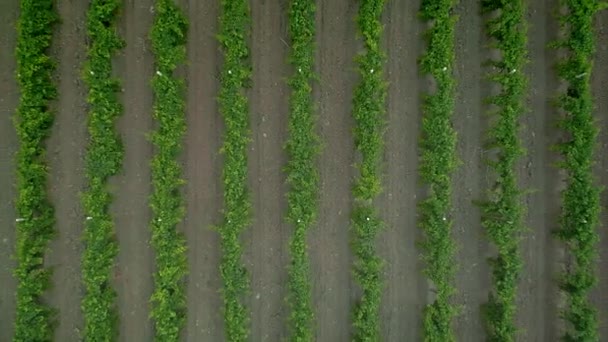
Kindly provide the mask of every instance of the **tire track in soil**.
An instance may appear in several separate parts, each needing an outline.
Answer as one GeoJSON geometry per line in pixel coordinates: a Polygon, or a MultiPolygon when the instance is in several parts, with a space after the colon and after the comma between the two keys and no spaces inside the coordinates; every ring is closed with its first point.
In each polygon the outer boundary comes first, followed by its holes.
{"type": "Polygon", "coordinates": [[[353,89],[358,76],[355,70],[354,58],[357,51],[356,23],[353,19],[357,11],[357,6],[355,2],[343,0],[318,1],[316,16],[317,35],[316,40],[317,47],[315,65],[319,81],[315,83],[313,91],[317,105],[319,135],[322,147],[318,162],[320,175],[320,195],[318,225],[310,233],[309,241],[313,282],[313,302],[316,321],[316,341],[345,341],[351,339],[351,329],[352,305],[355,299],[351,275],[353,258],[350,249],[350,216],[352,205],[351,187],[354,175],[354,144],[351,132],[354,126],[352,115],[352,99],[353,89]]]}
{"type": "Polygon", "coordinates": [[[386,5],[384,16],[384,43],[387,50],[386,77],[389,83],[386,114],[387,130],[385,134],[384,181],[384,191],[378,201],[386,227],[378,240],[378,250],[385,262],[384,271],[384,291],[382,300],[381,327],[382,337],[387,341],[422,341],[421,329],[427,289],[426,281],[421,272],[423,266],[418,255],[419,251],[416,244],[423,237],[417,225],[416,202],[421,193],[418,184],[418,158],[417,147],[421,117],[420,80],[417,61],[422,51],[423,43],[421,35],[422,25],[417,17],[421,1],[407,1],[389,0],[386,5]]]}
{"type": "Polygon", "coordinates": [[[15,294],[17,285],[13,273],[16,263],[13,258],[16,245],[14,200],[16,195],[15,182],[15,156],[18,146],[18,140],[12,120],[19,101],[19,89],[15,78],[16,62],[14,53],[16,45],[17,34],[15,28],[18,17],[19,1],[0,1],[0,33],[0,50],[4,52],[0,54],[0,191],[3,195],[0,201],[0,282],[2,289],[0,293],[0,341],[10,341],[14,332],[15,304],[15,294]]]}
{"type": "Polygon", "coordinates": [[[455,54],[456,99],[453,124],[457,134],[457,155],[462,164],[455,170],[453,181],[453,222],[452,233],[457,245],[455,260],[457,262],[455,303],[461,306],[461,310],[455,320],[454,331],[459,341],[481,341],[486,337],[481,318],[480,307],[486,302],[490,285],[490,272],[487,261],[490,254],[490,247],[482,227],[479,207],[473,202],[482,199],[487,182],[487,166],[483,160],[482,133],[486,126],[482,102],[488,88],[482,81],[483,73],[481,66],[487,57],[484,53],[482,30],[482,21],[478,0],[464,0],[457,5],[455,11],[458,18],[455,30],[455,54]]]}
{"type": "Polygon", "coordinates": [[[601,212],[600,223],[597,228],[600,236],[600,241],[597,246],[599,253],[599,262],[596,272],[599,282],[592,296],[594,303],[598,304],[599,317],[599,328],[600,338],[604,340],[608,339],[608,229],[608,192],[605,188],[608,188],[608,147],[608,95],[606,91],[608,87],[608,10],[603,10],[596,15],[595,27],[597,35],[596,50],[592,80],[592,86],[596,108],[595,115],[600,132],[598,137],[599,141],[596,147],[595,154],[597,159],[596,172],[597,179],[604,189],[601,195],[601,212]]]}
{"type": "Polygon", "coordinates": [[[528,7],[528,37],[529,61],[526,72],[529,79],[528,84],[527,112],[523,114],[521,136],[527,153],[522,159],[520,171],[520,184],[530,192],[522,197],[527,211],[524,222],[526,231],[522,234],[521,251],[523,266],[518,289],[518,326],[521,330],[520,339],[530,341],[555,341],[559,339],[558,300],[558,290],[556,281],[558,274],[558,245],[551,232],[558,227],[558,218],[560,214],[561,196],[559,192],[562,178],[555,164],[559,159],[558,155],[549,149],[559,140],[559,133],[555,126],[558,117],[555,108],[551,102],[557,94],[558,81],[554,68],[557,61],[555,51],[547,48],[547,44],[555,39],[558,28],[553,12],[556,7],[555,0],[531,1],[528,7]]]}
{"type": "Polygon", "coordinates": [[[82,236],[84,219],[80,194],[86,185],[84,173],[84,155],[88,141],[88,134],[86,130],[87,114],[86,95],[87,89],[81,78],[81,72],[86,56],[86,13],[89,1],[76,2],[63,0],[57,2],[56,7],[62,22],[57,24],[54,41],[51,48],[58,64],[55,73],[55,81],[58,87],[58,98],[56,102],[55,119],[47,146],[49,165],[49,196],[55,210],[57,236],[51,244],[45,263],[53,268],[52,285],[48,298],[50,305],[58,310],[58,325],[55,331],[55,339],[59,341],[76,341],[80,339],[84,323],[80,307],[83,294],[81,274],[81,262],[83,247],[82,236]]]}
{"type": "Polygon", "coordinates": [[[148,204],[151,191],[150,161],[152,156],[153,148],[146,135],[153,130],[152,103],[153,97],[150,83],[153,73],[154,60],[148,40],[148,36],[152,21],[152,0],[125,0],[119,20],[119,34],[125,40],[126,45],[116,58],[115,73],[120,78],[123,90],[120,95],[123,106],[123,114],[117,121],[117,129],[122,140],[124,155],[122,172],[110,180],[114,200],[111,208],[114,219],[119,248],[115,269],[114,284],[117,294],[119,321],[119,341],[152,341],[154,334],[152,322],[149,318],[150,300],[153,288],[154,255],[149,243],[151,235],[149,225],[151,214],[148,204]]]}
{"type": "Polygon", "coordinates": [[[184,149],[184,176],[187,182],[184,188],[184,197],[186,201],[186,215],[184,219],[183,226],[188,245],[189,272],[187,290],[187,320],[185,334],[185,341],[220,341],[225,340],[223,328],[224,324],[222,311],[223,303],[219,290],[222,286],[219,271],[220,252],[219,245],[219,235],[210,228],[221,221],[222,197],[221,174],[223,158],[219,152],[222,142],[223,122],[218,112],[216,97],[219,89],[217,77],[219,69],[220,57],[219,47],[215,34],[218,28],[219,1],[181,0],[182,7],[189,16],[187,83],[187,130],[184,149]]]}
{"type": "Polygon", "coordinates": [[[286,2],[268,1],[258,1],[251,4],[251,61],[253,69],[252,87],[249,91],[252,140],[249,153],[249,183],[253,208],[253,225],[244,233],[245,249],[244,261],[250,273],[251,285],[250,305],[251,321],[251,339],[257,341],[279,341],[287,338],[286,321],[288,314],[286,301],[287,267],[290,259],[287,248],[291,230],[284,220],[286,212],[286,200],[285,196],[287,189],[283,169],[286,165],[287,157],[283,147],[286,141],[287,133],[288,101],[289,89],[285,82],[290,73],[287,64],[287,31],[286,2]]]}

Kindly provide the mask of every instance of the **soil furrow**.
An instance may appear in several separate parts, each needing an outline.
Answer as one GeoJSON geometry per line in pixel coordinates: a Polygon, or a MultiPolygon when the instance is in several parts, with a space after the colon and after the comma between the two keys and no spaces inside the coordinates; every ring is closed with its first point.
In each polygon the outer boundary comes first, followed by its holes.
{"type": "Polygon", "coordinates": [[[246,246],[245,262],[250,272],[251,280],[250,308],[251,312],[251,338],[256,341],[280,341],[287,337],[286,325],[287,311],[286,299],[287,293],[287,268],[289,260],[287,246],[291,228],[285,223],[286,205],[285,195],[287,190],[284,169],[287,157],[283,147],[286,142],[289,92],[286,83],[289,72],[287,64],[287,9],[283,7],[287,2],[267,1],[259,1],[252,4],[251,13],[251,61],[253,70],[252,87],[249,92],[250,104],[250,125],[252,133],[249,156],[249,182],[252,196],[253,212],[253,225],[243,236],[246,246]]]}
{"type": "Polygon", "coordinates": [[[352,135],[352,92],[357,76],[354,70],[354,58],[357,51],[356,28],[354,20],[358,5],[350,0],[320,1],[317,6],[317,48],[315,60],[315,71],[319,78],[314,90],[315,101],[318,105],[319,127],[319,135],[322,147],[319,159],[320,185],[320,200],[318,226],[311,230],[310,237],[311,268],[313,276],[313,305],[316,318],[316,341],[345,341],[351,338],[351,307],[354,302],[353,286],[351,276],[352,264],[350,224],[350,213],[352,206],[351,189],[354,172],[354,149],[352,135]]]}
{"type": "Polygon", "coordinates": [[[46,262],[53,268],[52,285],[48,295],[49,304],[58,310],[58,325],[55,331],[55,339],[59,341],[75,341],[80,339],[84,323],[80,306],[83,294],[81,275],[82,244],[84,217],[81,201],[81,192],[85,187],[84,168],[84,155],[88,138],[86,127],[87,114],[86,95],[86,87],[81,78],[81,72],[85,58],[86,48],[85,39],[86,31],[85,24],[88,1],[73,2],[65,0],[57,1],[57,9],[61,20],[57,27],[52,46],[53,54],[57,61],[56,80],[58,87],[58,97],[56,104],[55,121],[47,144],[50,173],[49,178],[49,194],[55,210],[57,237],[51,244],[46,262]]]}
{"type": "Polygon", "coordinates": [[[385,261],[384,276],[386,281],[382,301],[381,337],[387,341],[417,341],[422,339],[422,311],[426,303],[427,282],[421,273],[422,266],[417,245],[421,238],[421,232],[417,225],[416,202],[419,197],[418,162],[417,146],[421,116],[421,100],[419,93],[421,86],[417,63],[423,44],[421,37],[422,26],[417,16],[421,1],[401,1],[393,0],[387,2],[384,18],[385,28],[385,42],[388,58],[385,71],[388,83],[387,130],[385,135],[386,147],[383,169],[385,174],[384,191],[378,202],[387,229],[379,235],[378,250],[385,261]]]}
{"type": "Polygon", "coordinates": [[[217,74],[220,62],[218,42],[215,36],[218,26],[219,3],[194,0],[182,0],[183,8],[188,10],[189,16],[187,82],[187,106],[186,110],[187,130],[183,155],[184,165],[186,212],[183,227],[188,243],[188,253],[189,271],[187,291],[188,308],[185,335],[185,341],[224,341],[223,320],[221,309],[223,303],[218,289],[222,286],[219,271],[220,254],[218,233],[212,230],[212,226],[219,223],[222,199],[221,174],[223,159],[220,153],[221,139],[223,124],[218,112],[216,98],[218,90],[217,74]]]}
{"type": "Polygon", "coordinates": [[[457,133],[457,156],[462,162],[454,174],[453,184],[454,222],[452,229],[458,252],[455,259],[457,263],[455,302],[462,307],[460,313],[455,321],[455,332],[458,340],[469,341],[482,341],[485,337],[480,311],[481,305],[486,302],[490,283],[490,273],[487,261],[490,251],[487,239],[481,225],[479,207],[473,202],[482,199],[484,189],[488,183],[487,176],[487,167],[484,161],[482,142],[485,125],[483,98],[488,95],[486,85],[482,83],[482,64],[485,60],[482,32],[482,20],[478,0],[466,0],[460,2],[456,9],[458,20],[456,27],[456,63],[455,67],[456,87],[456,104],[453,123],[457,133]]]}
{"type": "Polygon", "coordinates": [[[15,155],[18,145],[18,141],[12,119],[19,101],[19,91],[15,76],[16,63],[13,52],[15,49],[17,37],[15,27],[18,16],[19,1],[0,1],[0,33],[0,49],[4,52],[0,54],[0,188],[3,195],[0,201],[0,284],[2,284],[2,291],[0,291],[0,341],[9,341],[12,337],[14,328],[16,280],[13,276],[13,271],[16,264],[13,258],[15,251],[15,211],[14,207],[15,189],[15,155]]]}
{"type": "Polygon", "coordinates": [[[153,327],[149,318],[150,300],[153,286],[152,275],[154,268],[154,258],[149,242],[151,236],[149,225],[151,215],[148,200],[151,191],[150,164],[152,153],[152,146],[147,137],[153,128],[151,79],[153,74],[153,58],[150,51],[148,36],[152,20],[152,0],[128,0],[124,2],[119,25],[119,34],[127,44],[116,59],[116,73],[121,79],[123,90],[120,98],[123,105],[123,114],[117,121],[117,128],[123,143],[124,155],[122,172],[112,179],[110,188],[114,195],[112,208],[119,248],[116,264],[114,282],[118,297],[119,327],[119,341],[151,341],[153,336],[153,327]]]}
{"type": "Polygon", "coordinates": [[[557,80],[553,70],[556,62],[554,50],[548,49],[547,44],[556,38],[557,27],[553,11],[556,5],[554,0],[529,2],[528,14],[529,36],[528,44],[530,61],[527,68],[527,72],[529,79],[528,112],[522,116],[522,139],[527,153],[523,159],[520,174],[523,187],[530,192],[524,196],[524,205],[527,211],[526,228],[522,237],[521,250],[524,263],[520,280],[518,302],[518,321],[522,339],[533,341],[557,341],[558,308],[557,269],[557,244],[552,234],[553,230],[557,228],[560,205],[559,187],[561,177],[555,164],[559,157],[550,149],[557,141],[558,137],[555,125],[557,119],[556,112],[551,101],[557,93],[557,80]]]}
{"type": "Polygon", "coordinates": [[[606,90],[608,86],[608,10],[597,13],[595,22],[596,36],[596,45],[597,49],[595,57],[592,79],[592,86],[595,103],[595,115],[600,132],[595,152],[597,162],[596,169],[596,174],[604,190],[601,195],[601,215],[598,230],[601,241],[597,245],[599,256],[597,274],[599,282],[592,296],[599,312],[599,335],[602,340],[608,339],[608,228],[608,193],[606,189],[608,185],[608,142],[608,94],[606,90]]]}

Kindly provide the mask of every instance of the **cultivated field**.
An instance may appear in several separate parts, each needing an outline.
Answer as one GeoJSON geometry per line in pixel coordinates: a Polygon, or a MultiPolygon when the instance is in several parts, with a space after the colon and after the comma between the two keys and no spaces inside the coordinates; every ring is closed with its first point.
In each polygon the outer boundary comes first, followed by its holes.
{"type": "MultiPolygon", "coordinates": [[[[595,40],[594,54],[548,46],[575,28],[558,26],[558,0],[513,0],[514,6],[504,10],[519,24],[490,39],[487,21],[499,18],[490,1],[412,0],[1,0],[0,5],[0,337],[0,341],[36,341],[35,336],[52,336],[54,341],[76,341],[106,337],[119,341],[424,341],[486,341],[555,341],[570,332],[576,341],[608,340],[608,191],[594,192],[608,183],[608,9],[570,21],[595,40]],[[59,20],[46,28],[53,33],[48,53],[57,65],[49,70],[57,95],[47,103],[54,119],[40,157],[22,149],[30,134],[19,137],[13,119],[17,113],[43,114],[47,106],[20,105],[20,98],[46,101],[40,92],[24,90],[36,77],[18,70],[17,44],[26,38],[15,29],[27,3],[52,3],[59,20]],[[30,183],[18,179],[21,171],[33,185],[44,173],[32,166],[39,162],[48,165],[46,184],[29,192],[47,191],[48,202],[18,200],[30,183]],[[53,308],[56,326],[46,326],[46,312],[28,316],[40,300],[40,308],[53,308]],[[47,207],[54,207],[54,236],[45,234],[47,207]],[[44,280],[43,268],[51,269],[48,289],[39,289],[26,279],[44,280]],[[556,65],[575,53],[580,57],[557,72],[556,65]],[[573,326],[560,316],[578,309],[584,314],[572,316],[573,326]],[[512,89],[491,106],[486,98],[512,89]],[[596,322],[586,309],[585,297],[597,311],[596,322]],[[580,137],[560,151],[554,146],[573,137],[580,137]],[[495,148],[488,147],[487,133],[494,128],[495,148]],[[572,277],[563,292],[558,287],[564,275],[572,277]],[[586,282],[593,269],[598,283],[586,282]],[[564,118],[575,118],[568,125],[557,125],[564,118]],[[591,16],[593,31],[582,23],[591,16]],[[498,114],[507,119],[496,129],[498,114]],[[596,143],[593,155],[584,147],[596,143]],[[514,60],[487,66],[506,57],[514,60]],[[562,152],[574,157],[563,163],[562,152]],[[562,191],[573,194],[565,202],[562,191]]],[[[590,0],[563,0],[571,7],[600,2],[590,0]]]]}

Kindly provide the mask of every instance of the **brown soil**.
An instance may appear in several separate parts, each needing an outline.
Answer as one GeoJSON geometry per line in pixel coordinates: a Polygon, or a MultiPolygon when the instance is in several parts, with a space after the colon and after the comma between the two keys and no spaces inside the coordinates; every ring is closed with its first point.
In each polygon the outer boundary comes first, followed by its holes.
{"type": "Polygon", "coordinates": [[[13,333],[13,324],[15,313],[15,300],[16,282],[13,276],[13,271],[15,264],[13,257],[15,249],[15,212],[14,208],[15,188],[15,153],[18,147],[17,138],[12,122],[12,118],[19,100],[19,94],[15,76],[16,63],[13,52],[16,42],[16,33],[14,29],[18,15],[18,1],[0,1],[0,32],[4,32],[0,37],[0,62],[0,192],[2,196],[0,202],[0,282],[1,286],[0,295],[0,341],[9,341],[13,333]]]}
{"type": "Polygon", "coordinates": [[[604,188],[601,199],[601,207],[602,209],[599,229],[600,241],[598,245],[599,251],[599,267],[597,268],[599,283],[594,294],[594,303],[598,306],[600,327],[600,335],[604,340],[608,334],[608,231],[606,228],[608,224],[608,192],[605,188],[608,183],[608,141],[608,94],[605,89],[608,89],[608,11],[602,11],[597,17],[595,26],[597,30],[598,34],[596,58],[592,78],[592,87],[594,94],[596,109],[596,118],[600,129],[599,142],[596,149],[597,163],[597,174],[599,182],[604,188]]]}
{"type": "Polygon", "coordinates": [[[417,245],[421,238],[421,232],[417,225],[416,204],[422,194],[419,187],[417,169],[418,165],[417,150],[421,113],[420,107],[421,101],[419,93],[423,88],[415,65],[424,45],[419,35],[423,25],[415,18],[421,1],[388,1],[384,16],[385,32],[385,42],[388,58],[386,69],[386,74],[389,84],[388,93],[386,147],[384,168],[385,178],[384,192],[378,202],[378,207],[381,207],[386,229],[381,235],[378,244],[379,251],[385,262],[385,290],[382,301],[382,316],[381,320],[383,336],[387,341],[421,341],[422,311],[426,304],[427,290],[427,281],[419,275],[423,266],[420,260],[417,245]]]}
{"type": "Polygon", "coordinates": [[[49,304],[58,310],[58,324],[54,337],[59,341],[75,341],[81,338],[84,323],[80,306],[83,293],[81,283],[81,260],[83,248],[82,237],[84,215],[82,209],[80,195],[85,186],[84,169],[84,153],[88,141],[86,127],[87,110],[85,101],[86,93],[85,84],[80,78],[87,47],[83,43],[86,35],[85,20],[88,1],[83,1],[72,3],[61,1],[56,4],[62,22],[57,28],[52,49],[58,64],[56,75],[59,93],[55,120],[51,135],[47,144],[50,171],[49,180],[50,198],[55,208],[57,237],[50,245],[50,249],[46,259],[47,264],[53,268],[52,288],[48,295],[49,304]]]}
{"type": "Polygon", "coordinates": [[[482,35],[482,19],[479,15],[480,11],[478,2],[473,0],[461,1],[456,9],[459,19],[456,29],[456,59],[455,74],[457,79],[456,104],[453,122],[458,137],[457,150],[458,157],[462,163],[456,171],[453,186],[453,236],[457,243],[458,250],[456,258],[458,269],[456,276],[456,285],[458,291],[455,297],[456,303],[461,306],[461,311],[456,320],[455,330],[459,339],[465,341],[483,341],[484,332],[481,318],[480,307],[487,299],[487,291],[490,284],[489,269],[486,260],[490,255],[490,249],[480,224],[480,211],[474,201],[482,199],[483,189],[488,182],[487,169],[483,160],[482,133],[486,126],[482,99],[489,94],[485,92],[486,85],[481,82],[483,73],[480,67],[487,53],[482,45],[484,39],[482,35]]]}
{"type": "MultiPolygon", "coordinates": [[[[355,22],[357,2],[344,0],[318,1],[316,71],[320,78],[314,87],[322,149],[319,159],[321,189],[318,225],[311,230],[309,237],[317,341],[348,341],[351,334],[351,311],[360,291],[351,278],[350,224],[351,194],[355,156],[352,133],[352,90],[358,80],[353,59],[359,51],[355,22]]],[[[254,221],[242,238],[245,249],[244,261],[251,277],[251,292],[247,302],[251,311],[251,341],[281,341],[287,338],[286,278],[289,261],[288,242],[293,229],[283,221],[286,209],[284,165],[289,89],[284,82],[291,72],[287,59],[286,1],[252,1],[251,61],[253,70],[250,104],[252,141],[249,154],[249,172],[254,221]]],[[[378,238],[378,251],[385,260],[381,331],[385,341],[420,341],[422,310],[429,299],[429,286],[421,271],[416,205],[422,194],[417,175],[420,119],[420,93],[428,87],[418,74],[416,62],[424,46],[422,25],[416,16],[420,1],[388,1],[384,17],[387,55],[386,74],[388,82],[386,149],[383,167],[385,191],[377,202],[387,227],[378,238]]],[[[222,199],[221,177],[223,121],[217,110],[218,73],[222,60],[216,38],[219,1],[179,0],[189,18],[188,64],[183,70],[187,83],[187,126],[183,156],[186,216],[180,227],[188,243],[187,320],[182,339],[189,341],[224,341],[219,261],[221,256],[218,235],[211,227],[221,219],[222,199]]],[[[125,148],[124,170],[110,182],[115,201],[112,207],[120,250],[116,262],[114,282],[117,290],[121,341],[152,341],[154,331],[149,315],[154,255],[149,245],[150,160],[154,151],[146,135],[155,128],[151,114],[153,97],[149,81],[155,70],[147,36],[153,17],[153,0],[126,0],[118,29],[128,44],[116,59],[116,74],[122,78],[124,113],[117,125],[125,148]]],[[[554,126],[557,116],[550,102],[559,84],[554,74],[555,52],[545,48],[557,30],[552,13],[557,0],[530,1],[529,17],[529,112],[523,117],[522,137],[528,154],[521,160],[521,184],[530,191],[524,199],[528,209],[521,246],[524,263],[518,301],[518,319],[522,341],[556,341],[562,328],[558,317],[559,295],[554,281],[560,269],[561,247],[550,234],[557,226],[562,180],[554,164],[558,157],[548,149],[560,138],[554,126]]],[[[82,328],[80,267],[83,218],[79,193],[84,189],[83,156],[87,142],[85,88],[79,78],[86,47],[84,22],[88,1],[59,0],[58,6],[63,21],[57,32],[53,53],[59,59],[57,116],[48,147],[51,198],[57,210],[57,236],[46,259],[55,270],[48,302],[59,310],[57,341],[79,341],[82,328]]],[[[494,252],[480,224],[480,213],[473,201],[481,199],[491,177],[483,160],[483,130],[487,125],[483,100],[492,88],[483,78],[482,62],[489,57],[477,0],[461,0],[457,7],[456,56],[457,97],[454,126],[458,133],[458,155],[462,163],[454,175],[454,237],[458,246],[455,302],[462,309],[453,326],[460,341],[482,341],[485,336],[480,306],[487,301],[491,278],[487,260],[494,252]]],[[[10,340],[14,315],[15,282],[12,276],[14,244],[14,154],[18,143],[9,119],[18,101],[13,54],[0,54],[0,111],[4,118],[0,126],[0,192],[7,195],[0,204],[0,341],[10,340]]],[[[608,87],[608,11],[598,15],[599,42],[593,80],[600,128],[605,128],[608,98],[602,91],[608,87]]],[[[0,2],[0,38],[2,51],[14,51],[16,33],[12,28],[17,16],[18,0],[0,2]]],[[[602,337],[608,334],[608,275],[599,273],[600,282],[593,298],[599,304],[602,337]]],[[[608,129],[600,134],[597,175],[602,184],[608,184],[608,156],[600,152],[608,148],[608,129]]],[[[601,230],[599,270],[605,270],[608,257],[608,232],[601,230]]],[[[602,194],[603,207],[608,206],[608,194],[602,194]]],[[[602,224],[608,224],[608,213],[602,212],[602,224]]]]}
{"type": "Polygon", "coordinates": [[[189,31],[187,85],[187,117],[188,129],[184,149],[185,166],[184,175],[187,181],[185,189],[186,215],[183,225],[188,242],[189,276],[187,297],[188,307],[185,334],[187,341],[220,341],[225,339],[223,331],[222,301],[219,292],[221,285],[219,273],[219,263],[220,255],[218,234],[210,228],[221,219],[220,210],[222,206],[221,169],[223,160],[219,153],[223,123],[217,112],[217,107],[215,98],[218,90],[217,74],[219,70],[220,54],[218,45],[214,35],[217,30],[217,20],[219,3],[194,0],[183,0],[184,8],[188,8],[190,26],[189,31]]]}
{"type": "Polygon", "coordinates": [[[152,323],[149,319],[149,302],[153,289],[152,276],[154,269],[154,256],[149,245],[150,235],[149,224],[151,213],[148,204],[151,189],[149,164],[152,157],[152,147],[146,136],[153,130],[152,105],[152,92],[149,81],[153,74],[153,59],[147,39],[149,29],[152,22],[152,0],[126,0],[120,17],[119,32],[127,44],[115,60],[116,75],[121,78],[123,91],[121,97],[123,104],[123,114],[117,122],[117,129],[121,137],[124,149],[123,171],[111,180],[110,187],[114,197],[112,208],[119,248],[114,274],[114,282],[118,297],[119,325],[120,341],[150,341],[153,337],[152,323]]]}
{"type": "Polygon", "coordinates": [[[286,324],[287,312],[285,304],[286,293],[288,256],[288,239],[291,229],[284,221],[286,205],[285,197],[286,189],[283,169],[286,163],[286,155],[283,148],[286,138],[288,103],[287,104],[288,88],[285,82],[290,72],[287,66],[287,20],[282,14],[287,11],[278,1],[261,1],[252,6],[251,59],[253,70],[252,87],[249,93],[250,101],[250,122],[252,133],[249,157],[249,180],[252,197],[254,218],[252,227],[243,237],[246,242],[245,258],[251,277],[251,294],[250,301],[251,323],[251,339],[255,341],[281,341],[287,339],[286,324]]]}
{"type": "Polygon", "coordinates": [[[350,237],[349,230],[352,201],[350,196],[351,182],[353,175],[354,149],[351,132],[353,125],[351,114],[352,91],[356,80],[353,62],[356,51],[356,46],[352,38],[356,33],[354,18],[357,8],[354,3],[347,1],[322,1],[317,4],[317,33],[316,72],[320,79],[314,88],[315,98],[318,108],[318,121],[319,135],[323,145],[319,161],[320,183],[321,189],[318,225],[311,231],[309,240],[313,281],[313,305],[316,318],[316,341],[345,341],[350,339],[350,327],[351,307],[354,297],[351,275],[352,258],[349,246],[350,237]]]}
{"type": "Polygon", "coordinates": [[[520,173],[522,185],[531,192],[525,198],[525,205],[528,209],[526,224],[528,231],[524,233],[521,248],[524,264],[520,283],[518,305],[522,340],[537,341],[557,341],[559,336],[559,322],[556,308],[558,304],[558,291],[555,281],[559,271],[558,266],[559,245],[551,234],[557,227],[557,219],[560,209],[560,200],[559,191],[561,178],[555,164],[559,157],[549,149],[558,141],[559,135],[555,128],[557,116],[551,101],[557,93],[557,79],[553,72],[556,60],[554,51],[547,48],[547,44],[556,38],[557,24],[552,12],[556,5],[555,0],[532,2],[528,13],[529,29],[529,45],[530,62],[528,66],[530,94],[528,101],[528,112],[523,117],[522,137],[528,154],[522,160],[520,173]]]}

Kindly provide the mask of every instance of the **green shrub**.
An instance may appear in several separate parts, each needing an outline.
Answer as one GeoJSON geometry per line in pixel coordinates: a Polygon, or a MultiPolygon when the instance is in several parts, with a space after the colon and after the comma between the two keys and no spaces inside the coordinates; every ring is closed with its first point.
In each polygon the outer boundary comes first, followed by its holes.
{"type": "Polygon", "coordinates": [[[53,310],[42,302],[41,297],[49,285],[51,275],[50,270],[44,267],[44,255],[54,234],[54,210],[47,197],[47,167],[45,163],[45,151],[44,141],[48,135],[54,117],[48,103],[56,97],[56,88],[52,81],[54,63],[47,52],[52,40],[53,28],[58,19],[52,0],[21,0],[20,5],[20,15],[17,25],[18,37],[16,50],[17,70],[17,79],[20,90],[20,98],[14,122],[20,144],[16,158],[17,172],[17,197],[15,203],[18,219],[16,224],[17,236],[16,256],[17,264],[15,275],[17,282],[15,331],[14,342],[47,341],[52,339],[55,321],[53,310]]]}
{"type": "Polygon", "coordinates": [[[593,24],[593,15],[605,5],[593,0],[561,0],[561,4],[566,11],[560,18],[562,30],[565,34],[563,39],[553,44],[557,48],[564,49],[568,55],[557,65],[558,74],[567,85],[567,90],[559,97],[558,106],[566,114],[560,125],[567,138],[557,147],[563,156],[560,166],[566,173],[566,187],[562,193],[563,204],[557,236],[565,243],[567,252],[572,259],[559,285],[566,295],[566,307],[562,314],[567,323],[564,341],[599,341],[597,311],[589,301],[588,294],[597,281],[594,270],[597,255],[596,244],[598,237],[596,230],[599,217],[600,204],[599,199],[600,191],[593,178],[593,156],[598,132],[593,116],[593,100],[591,95],[590,78],[595,47],[593,24]]]}
{"type": "Polygon", "coordinates": [[[292,90],[290,100],[290,113],[288,125],[289,137],[286,148],[289,156],[286,172],[290,189],[287,194],[288,206],[287,219],[295,228],[290,244],[291,262],[289,270],[289,290],[288,301],[291,307],[289,323],[292,341],[314,341],[313,322],[314,318],[311,301],[310,267],[308,257],[306,238],[307,232],[316,220],[318,209],[317,205],[319,188],[319,179],[315,163],[318,150],[318,138],[315,132],[315,117],[313,113],[312,82],[314,74],[315,0],[292,0],[289,9],[289,30],[291,41],[290,63],[295,70],[288,83],[292,90]]]}
{"type": "Polygon", "coordinates": [[[182,140],[186,130],[184,98],[185,94],[185,85],[183,79],[174,76],[175,69],[184,63],[186,58],[187,20],[178,5],[172,0],[156,0],[155,5],[155,16],[150,36],[155,59],[156,72],[152,80],[152,87],[155,96],[154,109],[154,117],[157,123],[157,129],[151,136],[151,140],[155,147],[155,154],[151,163],[151,169],[153,190],[150,202],[152,213],[152,238],[151,243],[155,251],[157,271],[154,276],[155,288],[151,299],[153,304],[151,315],[155,324],[155,340],[160,341],[177,341],[185,321],[186,308],[185,287],[185,277],[187,273],[186,247],[185,238],[176,229],[184,215],[184,205],[180,190],[184,182],[178,157],[181,152],[182,140]]]}
{"type": "Polygon", "coordinates": [[[383,156],[383,135],[385,127],[384,117],[386,93],[386,84],[383,74],[384,54],[381,48],[382,23],[381,18],[385,3],[385,0],[361,0],[357,20],[358,30],[364,44],[365,51],[356,58],[361,79],[354,92],[353,113],[355,121],[354,135],[356,148],[361,156],[361,161],[357,165],[359,175],[355,182],[353,191],[355,203],[352,215],[353,247],[355,257],[354,277],[362,291],[362,295],[354,310],[354,341],[380,341],[380,323],[379,319],[382,288],[382,260],[377,255],[375,245],[376,236],[383,224],[371,201],[381,192],[381,174],[379,166],[383,156]]]}
{"type": "Polygon", "coordinates": [[[435,341],[446,342],[455,340],[451,325],[457,310],[451,302],[451,297],[455,291],[454,282],[455,263],[454,258],[455,246],[451,236],[452,221],[449,216],[451,211],[451,191],[452,173],[458,162],[455,154],[456,136],[451,121],[454,109],[454,95],[455,82],[453,74],[454,52],[454,25],[456,20],[452,13],[454,5],[454,0],[423,0],[420,13],[420,17],[431,24],[425,35],[427,42],[426,52],[420,60],[420,69],[422,74],[429,75],[434,79],[437,87],[435,92],[424,97],[422,126],[420,170],[421,181],[428,187],[428,196],[419,205],[419,226],[423,230],[425,238],[421,245],[424,251],[423,258],[426,263],[425,273],[436,289],[436,300],[425,308],[423,330],[425,341],[435,341]]]}
{"type": "Polygon", "coordinates": [[[224,59],[220,79],[220,90],[218,100],[220,112],[224,119],[226,129],[222,151],[225,157],[223,173],[224,195],[224,216],[222,224],[218,228],[223,253],[220,269],[223,282],[224,316],[226,337],[227,341],[245,341],[249,333],[249,312],[242,302],[249,289],[249,283],[246,270],[241,261],[242,247],[239,234],[250,225],[251,208],[250,195],[247,186],[247,152],[250,140],[248,102],[243,90],[247,84],[251,72],[247,62],[249,51],[246,40],[249,33],[249,9],[247,0],[221,0],[220,28],[218,38],[223,51],[224,59]]]}
{"type": "Polygon", "coordinates": [[[123,150],[114,127],[114,120],[121,114],[122,108],[118,101],[116,94],[119,89],[119,83],[112,75],[112,56],[123,46],[123,42],[116,33],[116,20],[121,4],[120,0],[92,0],[87,15],[87,33],[89,41],[88,56],[83,76],[85,82],[89,88],[87,100],[89,104],[89,116],[88,121],[89,141],[86,157],[86,169],[87,189],[83,195],[83,204],[86,217],[84,231],[85,248],[82,264],[83,280],[85,291],[82,306],[85,322],[84,338],[88,341],[107,341],[116,339],[117,333],[116,325],[117,317],[115,299],[116,295],[111,283],[114,260],[118,249],[114,234],[114,226],[109,211],[111,196],[106,186],[109,177],[116,174],[122,165],[123,150]]]}
{"type": "Polygon", "coordinates": [[[515,341],[517,331],[515,321],[517,288],[522,261],[519,255],[518,245],[521,231],[523,210],[520,197],[521,191],[518,186],[517,174],[518,160],[523,151],[519,137],[519,118],[524,112],[524,105],[526,86],[524,71],[526,60],[527,28],[525,21],[525,8],[523,0],[515,0],[507,2],[482,1],[482,13],[491,13],[498,10],[497,16],[487,21],[486,30],[492,41],[491,47],[500,51],[501,59],[488,62],[493,68],[489,76],[491,80],[500,86],[499,94],[489,98],[489,103],[497,107],[493,114],[493,123],[488,131],[488,149],[496,152],[496,157],[489,160],[490,166],[497,179],[488,193],[488,199],[482,205],[483,215],[482,224],[486,228],[490,241],[497,247],[498,255],[491,260],[493,279],[493,287],[485,311],[490,341],[515,341]]]}

